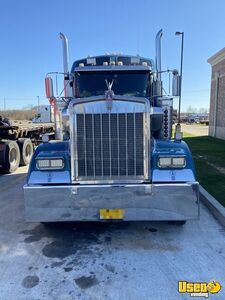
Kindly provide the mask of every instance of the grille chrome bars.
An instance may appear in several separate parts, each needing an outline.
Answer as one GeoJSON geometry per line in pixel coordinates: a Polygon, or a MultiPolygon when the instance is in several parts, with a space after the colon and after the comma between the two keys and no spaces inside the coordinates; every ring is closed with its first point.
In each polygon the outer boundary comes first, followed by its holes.
{"type": "Polygon", "coordinates": [[[102,127],[102,112],[100,115],[100,125],[101,139],[101,163],[102,177],[104,176],[103,171],[103,162],[104,158],[103,155],[103,140],[102,136],[103,138],[102,127]]]}
{"type": "Polygon", "coordinates": [[[127,124],[127,113],[125,113],[125,132],[126,136],[125,134],[126,144],[126,153],[125,157],[126,169],[126,176],[128,176],[128,139],[127,124]]]}
{"type": "Polygon", "coordinates": [[[93,155],[93,175],[95,179],[95,134],[94,119],[94,115],[92,112],[92,139],[93,155]]]}
{"type": "Polygon", "coordinates": [[[117,150],[118,154],[117,152],[118,158],[118,176],[120,176],[120,150],[119,135],[119,115],[117,112],[116,116],[117,114],[117,150]]]}
{"type": "Polygon", "coordinates": [[[136,115],[134,111],[133,115],[134,121],[134,174],[136,177],[136,170],[137,166],[136,157],[136,115]]]}
{"type": "Polygon", "coordinates": [[[84,126],[84,145],[85,161],[85,176],[87,176],[87,149],[86,144],[87,146],[86,141],[86,123],[85,110],[83,114],[84,126]]]}
{"type": "Polygon", "coordinates": [[[108,117],[109,123],[109,158],[110,168],[109,166],[110,170],[110,178],[112,175],[112,153],[111,149],[112,151],[111,146],[111,115],[109,111],[109,119],[108,117]]]}

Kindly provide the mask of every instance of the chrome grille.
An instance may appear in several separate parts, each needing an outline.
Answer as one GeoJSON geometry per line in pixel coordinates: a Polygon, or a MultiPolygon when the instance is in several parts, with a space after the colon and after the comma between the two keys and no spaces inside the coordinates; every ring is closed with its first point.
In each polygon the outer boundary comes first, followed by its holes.
{"type": "Polygon", "coordinates": [[[96,113],[77,113],[76,116],[77,166],[77,179],[85,180],[88,179],[119,179],[120,177],[131,178],[144,178],[144,113],[104,113],[100,114],[96,113]]]}

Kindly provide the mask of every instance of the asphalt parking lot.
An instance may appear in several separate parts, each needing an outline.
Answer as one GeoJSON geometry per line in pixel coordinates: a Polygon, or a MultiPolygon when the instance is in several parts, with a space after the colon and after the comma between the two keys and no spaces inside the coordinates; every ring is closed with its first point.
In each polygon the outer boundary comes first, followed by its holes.
{"type": "Polygon", "coordinates": [[[23,186],[26,174],[26,168],[21,168],[13,175],[0,175],[0,300],[6,300],[69,299],[110,299],[114,300],[159,299],[190,299],[189,294],[179,294],[177,290],[179,280],[207,282],[214,279],[220,282],[223,287],[219,294],[208,296],[213,299],[225,299],[225,231],[204,206],[201,207],[201,219],[197,221],[190,221],[183,227],[169,225],[165,222],[103,223],[79,223],[55,224],[47,229],[44,225],[37,223],[25,223],[24,219],[23,186]]]}

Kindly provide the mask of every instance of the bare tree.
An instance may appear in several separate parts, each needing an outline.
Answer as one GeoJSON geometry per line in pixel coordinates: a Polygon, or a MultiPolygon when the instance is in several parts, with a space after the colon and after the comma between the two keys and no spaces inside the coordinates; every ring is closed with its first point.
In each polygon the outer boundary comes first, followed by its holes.
{"type": "Polygon", "coordinates": [[[9,119],[14,120],[32,120],[35,116],[37,113],[37,109],[33,108],[32,109],[28,109],[14,110],[8,110],[0,111],[0,115],[9,119]]]}
{"type": "Polygon", "coordinates": [[[208,108],[207,108],[201,107],[203,108],[199,108],[198,112],[201,114],[207,114],[208,112],[208,108]]]}
{"type": "Polygon", "coordinates": [[[189,105],[186,110],[187,113],[189,114],[193,113],[197,113],[197,109],[193,107],[190,105],[189,105]]]}

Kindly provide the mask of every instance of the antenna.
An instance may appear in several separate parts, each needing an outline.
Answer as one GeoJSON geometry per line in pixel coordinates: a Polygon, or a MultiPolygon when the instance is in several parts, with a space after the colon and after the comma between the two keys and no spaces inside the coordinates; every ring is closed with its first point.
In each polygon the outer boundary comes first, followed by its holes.
{"type": "Polygon", "coordinates": [[[177,36],[181,36],[181,56],[180,61],[181,59],[180,68],[180,79],[179,94],[179,98],[178,115],[178,122],[176,126],[175,133],[175,138],[176,140],[180,140],[182,139],[182,135],[180,121],[181,102],[181,95],[182,81],[183,63],[183,52],[184,36],[184,32],[176,32],[175,35],[177,36]]]}

